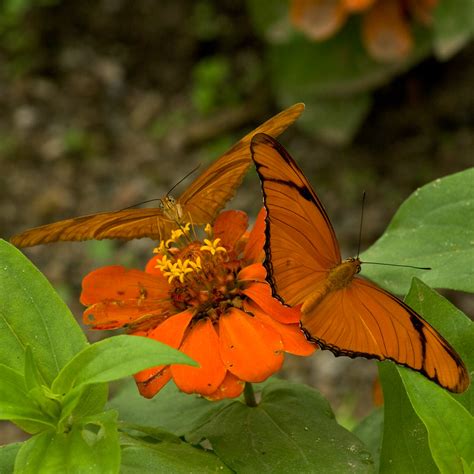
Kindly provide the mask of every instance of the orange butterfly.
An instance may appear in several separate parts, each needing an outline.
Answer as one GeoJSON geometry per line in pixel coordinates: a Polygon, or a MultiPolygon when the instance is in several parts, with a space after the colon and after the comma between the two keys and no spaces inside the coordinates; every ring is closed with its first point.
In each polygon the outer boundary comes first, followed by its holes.
{"type": "Polygon", "coordinates": [[[331,223],[321,203],[300,169],[283,147],[269,135],[259,133],[251,139],[251,152],[261,181],[267,215],[266,219],[265,268],[274,296],[290,306],[301,305],[301,326],[307,338],[324,349],[330,349],[336,356],[345,355],[351,357],[360,356],[382,360],[388,359],[416,370],[443,387],[453,392],[463,392],[469,386],[469,375],[461,358],[443,337],[419,315],[399,299],[372,283],[355,275],[360,271],[361,262],[357,257],[342,261],[339,246],[331,223]]]}
{"type": "Polygon", "coordinates": [[[249,148],[250,140],[256,133],[263,132],[276,137],[295,121],[304,110],[304,104],[298,103],[271,118],[244,137],[192,182],[177,200],[168,195],[162,198],[160,208],[134,208],[88,215],[64,220],[27,230],[11,238],[11,242],[19,248],[60,241],[77,241],[93,239],[97,240],[118,238],[127,240],[145,237],[161,240],[169,235],[172,230],[187,222],[194,224],[204,224],[212,222],[218,213],[232,196],[241,182],[251,163],[249,148]]]}

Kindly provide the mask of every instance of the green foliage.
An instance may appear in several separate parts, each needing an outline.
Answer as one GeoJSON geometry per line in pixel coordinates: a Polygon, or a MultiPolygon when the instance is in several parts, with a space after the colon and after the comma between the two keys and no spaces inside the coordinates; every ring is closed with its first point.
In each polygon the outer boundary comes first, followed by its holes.
{"type": "Polygon", "coordinates": [[[195,67],[193,71],[193,83],[191,95],[193,105],[200,114],[206,115],[213,111],[219,106],[223,106],[237,103],[238,97],[238,93],[236,89],[232,88],[231,65],[229,59],[223,56],[213,56],[201,60],[195,67]]]}
{"type": "MultiPolygon", "coordinates": [[[[380,363],[380,374],[385,400],[385,420],[381,458],[381,472],[434,472],[438,469],[444,473],[463,472],[463,462],[470,466],[474,461],[474,428],[472,416],[473,405],[472,401],[473,393],[472,387],[462,394],[451,394],[413,371],[387,363],[380,363]],[[406,433],[406,437],[400,437],[400,431],[406,433]],[[397,431],[393,429],[394,425],[399,427],[397,431]]],[[[471,372],[474,365],[474,356],[472,352],[472,342],[474,334],[474,325],[469,319],[447,301],[416,278],[406,300],[411,307],[417,311],[449,341],[461,356],[471,372]]]]}
{"type": "Polygon", "coordinates": [[[34,67],[39,59],[39,53],[38,46],[40,33],[39,29],[34,27],[26,21],[34,13],[40,9],[55,6],[63,0],[3,0],[0,3],[0,41],[4,50],[10,55],[10,60],[7,65],[10,73],[14,75],[22,75],[34,67]]]}
{"type": "Polygon", "coordinates": [[[433,287],[454,289],[474,293],[474,186],[474,168],[437,180],[424,186],[416,191],[402,204],[384,233],[374,245],[360,256],[362,261],[389,263],[430,267],[432,270],[417,270],[376,265],[363,265],[363,274],[396,294],[406,294],[412,276],[416,276],[433,287]]]}
{"type": "MultiPolygon", "coordinates": [[[[117,336],[91,345],[87,343],[71,314],[42,275],[18,250],[1,240],[0,251],[0,420],[11,420],[33,436],[27,441],[0,448],[0,472],[142,472],[336,472],[421,472],[468,473],[474,465],[474,401],[472,388],[461,394],[451,394],[416,372],[387,362],[378,364],[386,404],[349,432],[337,422],[327,401],[316,391],[305,386],[272,379],[257,386],[259,403],[256,407],[246,405],[243,398],[211,402],[201,397],[182,393],[170,382],[152,401],[140,397],[132,380],[128,381],[105,408],[108,382],[122,378],[147,367],[163,364],[192,363],[185,355],[149,339],[130,336],[117,336]]],[[[431,264],[435,275],[430,282],[436,285],[472,290],[473,252],[472,210],[474,203],[472,185],[474,170],[468,170],[433,182],[419,190],[403,204],[384,235],[363,257],[372,260],[394,261],[409,252],[406,263],[431,264]]],[[[472,344],[474,334],[473,323],[449,302],[419,280],[414,279],[406,301],[450,342],[471,370],[474,363],[472,344]]],[[[415,273],[425,277],[431,273],[411,271],[400,276],[400,269],[394,269],[391,278],[377,274],[382,268],[372,266],[374,279],[394,290],[406,292],[406,281],[415,273]]]]}
{"type": "MultiPolygon", "coordinates": [[[[106,382],[119,379],[149,367],[168,363],[195,364],[191,359],[176,350],[150,339],[127,336],[120,336],[89,345],[67,308],[37,269],[16,249],[4,241],[0,241],[0,259],[2,263],[0,279],[0,420],[10,420],[34,436],[22,444],[15,461],[15,472],[80,472],[92,470],[96,472],[118,472],[120,464],[120,447],[116,411],[103,411],[107,392],[106,382]]],[[[0,466],[10,463],[13,456],[11,450],[1,450],[0,466]]]]}
{"type": "Polygon", "coordinates": [[[296,31],[289,21],[289,6],[287,0],[280,0],[270,3],[248,0],[249,10],[256,29],[266,42],[265,57],[268,67],[268,75],[271,87],[282,107],[301,101],[305,102],[308,110],[314,110],[313,114],[305,113],[298,122],[309,131],[332,143],[344,143],[350,141],[370,109],[370,94],[372,90],[388,82],[395,76],[405,71],[425,58],[433,51],[442,59],[448,59],[472,38],[474,17],[471,0],[440,0],[434,12],[435,19],[431,28],[413,27],[414,47],[409,56],[402,61],[391,63],[379,63],[369,56],[361,41],[360,16],[355,16],[349,19],[342,29],[329,39],[319,42],[310,40],[302,33],[296,31]]]}

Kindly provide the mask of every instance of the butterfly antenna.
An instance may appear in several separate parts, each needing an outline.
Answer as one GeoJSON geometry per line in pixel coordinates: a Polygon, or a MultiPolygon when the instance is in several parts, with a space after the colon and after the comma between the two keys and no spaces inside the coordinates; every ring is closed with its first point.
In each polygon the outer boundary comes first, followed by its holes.
{"type": "Polygon", "coordinates": [[[175,184],[172,187],[166,194],[166,196],[169,196],[172,191],[181,183],[191,175],[198,170],[201,165],[202,164],[198,164],[194,169],[189,172],[175,184]]]}
{"type": "Polygon", "coordinates": [[[366,193],[367,192],[363,191],[362,199],[361,212],[360,221],[359,236],[358,243],[357,258],[359,258],[360,250],[361,246],[361,242],[363,223],[364,212],[365,202],[366,193]]]}
{"type": "Polygon", "coordinates": [[[368,264],[379,265],[390,266],[408,268],[416,269],[421,270],[431,270],[431,267],[422,267],[409,265],[403,264],[383,263],[379,262],[373,262],[361,261],[361,264],[368,264]]]}
{"type": "MultiPolygon", "coordinates": [[[[195,168],[188,173],[175,184],[172,187],[166,194],[166,196],[169,196],[172,191],[182,182],[195,172],[200,167],[199,163],[195,168]]],[[[155,199],[146,200],[132,205],[121,209],[120,211],[131,209],[141,205],[156,201],[162,201],[162,198],[153,198],[155,199]]]]}

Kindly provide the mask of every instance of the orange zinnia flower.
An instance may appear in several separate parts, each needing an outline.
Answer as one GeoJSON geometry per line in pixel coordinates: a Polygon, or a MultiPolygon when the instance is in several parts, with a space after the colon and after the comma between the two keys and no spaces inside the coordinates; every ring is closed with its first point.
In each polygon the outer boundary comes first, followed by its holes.
{"type": "Polygon", "coordinates": [[[323,40],[335,34],[345,23],[349,15],[356,13],[362,13],[362,38],[365,46],[371,56],[380,61],[391,61],[402,60],[411,52],[413,45],[410,23],[411,19],[427,25],[431,22],[432,12],[439,0],[291,0],[290,16],[293,25],[315,40],[323,40]]]}
{"type": "Polygon", "coordinates": [[[181,350],[199,363],[199,368],[181,365],[161,366],[145,370],[135,375],[139,391],[144,397],[152,398],[172,377],[178,388],[187,393],[199,393],[212,400],[240,396],[246,382],[261,382],[281,368],[285,352],[301,355],[310,355],[316,347],[308,342],[299,328],[300,310],[284,306],[271,297],[271,289],[265,281],[265,271],[262,265],[264,234],[264,210],[261,210],[252,232],[246,232],[249,217],[241,211],[227,211],[220,214],[212,227],[208,224],[205,229],[206,237],[201,240],[195,236],[196,229],[189,224],[173,232],[169,239],[162,241],[144,271],[126,269],[119,266],[110,266],[93,271],[84,278],[81,302],[88,307],[84,313],[84,322],[96,329],[128,328],[128,333],[152,338],[181,350]]]}

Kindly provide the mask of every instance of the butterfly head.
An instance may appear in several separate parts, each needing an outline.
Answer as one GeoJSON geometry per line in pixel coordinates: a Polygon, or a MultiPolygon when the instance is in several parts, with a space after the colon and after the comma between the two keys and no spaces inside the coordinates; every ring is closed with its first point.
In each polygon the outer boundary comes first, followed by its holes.
{"type": "Polygon", "coordinates": [[[176,222],[181,223],[183,219],[183,211],[182,207],[176,200],[173,196],[167,194],[164,198],[160,199],[160,208],[167,218],[176,222]]]}

